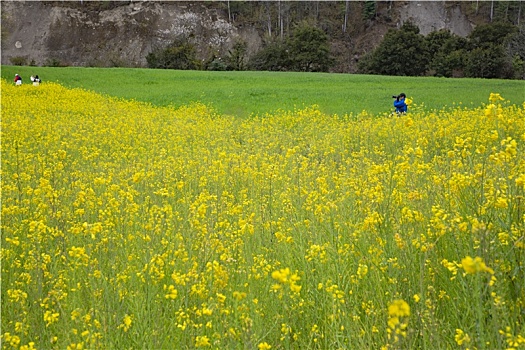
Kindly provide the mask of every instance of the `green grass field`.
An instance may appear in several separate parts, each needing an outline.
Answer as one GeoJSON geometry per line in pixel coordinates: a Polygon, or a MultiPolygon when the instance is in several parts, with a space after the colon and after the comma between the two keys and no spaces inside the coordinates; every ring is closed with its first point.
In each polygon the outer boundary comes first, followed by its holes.
{"type": "Polygon", "coordinates": [[[244,117],[254,114],[272,113],[279,109],[290,110],[307,106],[318,105],[321,111],[328,114],[357,114],[364,110],[374,114],[387,113],[393,111],[391,95],[405,92],[417,105],[423,105],[430,110],[461,104],[468,107],[486,102],[487,96],[492,92],[499,93],[512,103],[521,104],[525,99],[525,81],[507,80],[463,79],[424,77],[400,77],[315,73],[271,72],[225,72],[191,71],[116,68],[110,69],[69,67],[63,68],[2,66],[1,77],[11,81],[16,73],[20,74],[28,84],[30,74],[37,74],[45,81],[57,82],[68,87],[78,87],[114,96],[148,102],[161,106],[172,105],[177,106],[186,105],[192,102],[201,102],[216,109],[219,113],[244,117]]]}

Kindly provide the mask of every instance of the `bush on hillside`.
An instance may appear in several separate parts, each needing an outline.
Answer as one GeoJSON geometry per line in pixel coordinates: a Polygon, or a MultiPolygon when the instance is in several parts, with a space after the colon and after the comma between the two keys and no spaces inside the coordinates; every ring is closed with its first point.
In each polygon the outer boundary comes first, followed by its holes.
{"type": "Polygon", "coordinates": [[[511,35],[517,31],[517,27],[509,23],[494,23],[492,24],[485,24],[477,26],[467,37],[472,49],[479,48],[485,49],[493,47],[495,45],[501,45],[507,37],[511,35]]]}
{"type": "Polygon", "coordinates": [[[372,53],[368,59],[363,60],[360,66],[360,70],[365,73],[374,74],[406,76],[417,76],[424,75],[427,70],[429,60],[427,46],[423,35],[419,34],[419,28],[415,25],[409,22],[405,22],[399,30],[389,30],[380,44],[372,53]]]}
{"type": "Polygon", "coordinates": [[[362,9],[363,15],[363,19],[366,20],[372,20],[376,15],[377,8],[377,4],[376,1],[365,1],[363,5],[363,11],[362,9]]]}
{"type": "Polygon", "coordinates": [[[288,41],[288,45],[292,64],[292,70],[296,71],[311,72],[327,72],[334,62],[330,54],[329,38],[323,30],[310,25],[306,22],[302,22],[296,27],[288,41]]]}
{"type": "Polygon", "coordinates": [[[23,56],[16,56],[10,58],[11,63],[16,66],[23,66],[27,65],[27,58],[23,56]]]}
{"type": "Polygon", "coordinates": [[[239,40],[236,41],[231,50],[228,51],[228,55],[226,59],[226,65],[228,70],[240,71],[245,70],[246,66],[246,60],[247,44],[245,41],[239,40]]]}
{"type": "Polygon", "coordinates": [[[428,52],[429,62],[428,69],[434,76],[451,77],[458,74],[456,72],[463,72],[465,67],[466,48],[468,47],[468,41],[464,38],[458,36],[445,29],[432,32],[425,37],[428,52]]]}
{"type": "Polygon", "coordinates": [[[485,48],[479,47],[469,52],[466,61],[465,72],[467,77],[482,78],[512,78],[512,64],[506,57],[502,45],[495,45],[493,44],[485,48]]]}
{"type": "Polygon", "coordinates": [[[507,51],[507,54],[512,64],[514,72],[514,78],[519,79],[525,79],[525,25],[522,25],[518,30],[511,35],[507,36],[503,44],[507,51]]]}
{"type": "Polygon", "coordinates": [[[268,42],[263,48],[254,55],[250,61],[250,68],[256,70],[283,71],[322,72],[327,72],[334,63],[334,59],[331,57],[330,50],[329,39],[324,31],[305,22],[302,22],[296,26],[290,38],[284,40],[280,39],[268,42]]]}
{"type": "Polygon", "coordinates": [[[249,66],[251,70],[272,71],[287,71],[291,66],[291,62],[286,44],[283,40],[278,39],[276,40],[267,42],[264,47],[260,50],[250,59],[249,66]]]}
{"type": "Polygon", "coordinates": [[[486,24],[477,26],[467,37],[470,49],[466,61],[465,72],[467,77],[488,78],[511,78],[515,75],[513,64],[513,55],[510,53],[508,45],[509,40],[517,31],[518,28],[509,23],[494,23],[492,24],[486,24]]]}
{"type": "Polygon", "coordinates": [[[513,78],[522,79],[525,75],[525,31],[507,23],[499,23],[478,26],[466,39],[453,34],[446,30],[441,30],[433,32],[424,37],[420,35],[418,27],[410,23],[404,23],[400,30],[390,30],[376,49],[360,61],[359,68],[360,73],[372,74],[417,76],[418,75],[429,75],[449,77],[502,78],[506,79],[513,78]]]}
{"type": "Polygon", "coordinates": [[[182,40],[176,40],[166,47],[154,50],[147,55],[146,58],[149,68],[173,69],[186,70],[198,70],[201,66],[201,62],[197,59],[195,47],[189,42],[182,40]]]}

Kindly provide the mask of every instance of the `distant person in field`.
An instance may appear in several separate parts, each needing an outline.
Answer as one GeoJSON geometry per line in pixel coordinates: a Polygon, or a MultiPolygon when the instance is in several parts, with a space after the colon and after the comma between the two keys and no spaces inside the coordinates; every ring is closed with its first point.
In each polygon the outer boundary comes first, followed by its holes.
{"type": "Polygon", "coordinates": [[[41,82],[41,80],[37,74],[35,77],[31,76],[31,81],[32,81],[34,86],[38,86],[41,82]]]}
{"type": "Polygon", "coordinates": [[[395,99],[393,104],[396,109],[396,113],[399,114],[406,113],[408,109],[407,105],[405,101],[406,97],[406,93],[402,93],[397,96],[393,96],[395,99]]]}
{"type": "Polygon", "coordinates": [[[22,78],[17,74],[15,74],[15,78],[14,79],[15,85],[22,85],[22,78]]]}

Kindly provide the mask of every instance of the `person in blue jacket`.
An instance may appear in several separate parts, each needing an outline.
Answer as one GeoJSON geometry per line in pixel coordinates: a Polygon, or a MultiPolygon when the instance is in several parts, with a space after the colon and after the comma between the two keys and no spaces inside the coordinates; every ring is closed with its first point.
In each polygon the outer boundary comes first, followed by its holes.
{"type": "Polygon", "coordinates": [[[394,106],[396,109],[396,113],[400,114],[402,113],[406,113],[408,109],[407,105],[405,101],[406,97],[405,93],[402,93],[397,96],[393,96],[393,98],[395,98],[394,102],[394,106]]]}

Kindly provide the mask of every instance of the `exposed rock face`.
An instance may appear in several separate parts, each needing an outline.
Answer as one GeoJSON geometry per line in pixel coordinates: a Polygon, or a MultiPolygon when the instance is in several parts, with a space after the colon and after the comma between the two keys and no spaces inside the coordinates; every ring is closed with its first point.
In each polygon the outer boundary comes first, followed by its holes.
{"type": "MultiPolygon", "coordinates": [[[[2,13],[2,64],[12,64],[12,58],[24,58],[27,64],[46,65],[51,61],[70,66],[119,66],[142,67],[147,65],[145,56],[155,48],[162,47],[180,37],[190,40],[195,46],[200,59],[205,60],[213,56],[224,56],[239,38],[246,42],[249,56],[261,48],[262,37],[255,29],[245,26],[237,28],[225,18],[223,13],[205,6],[204,2],[199,1],[186,3],[172,2],[138,1],[103,11],[90,11],[81,6],[53,6],[36,1],[0,1],[2,13]]],[[[343,57],[354,57],[356,53],[368,52],[379,42],[388,29],[409,20],[417,24],[424,35],[434,30],[445,28],[458,35],[467,36],[473,27],[457,6],[449,5],[444,1],[408,1],[396,4],[393,16],[396,20],[389,25],[373,24],[359,37],[352,39],[353,49],[343,42],[332,43],[346,52],[338,53],[343,57]]],[[[355,63],[350,59],[339,70],[347,72],[355,71],[355,63]]]]}
{"type": "Polygon", "coordinates": [[[239,30],[229,23],[216,11],[207,9],[201,1],[185,5],[175,2],[161,4],[154,2],[136,2],[110,10],[85,12],[75,8],[47,6],[39,2],[10,1],[1,3],[3,16],[2,27],[2,64],[10,64],[11,57],[25,57],[28,63],[33,60],[36,65],[43,65],[48,59],[58,60],[64,64],[76,66],[146,66],[146,54],[156,47],[161,47],[182,36],[194,42],[201,59],[205,59],[212,54],[221,54],[233,44],[238,37],[248,42],[248,51],[255,51],[260,44],[260,38],[254,30],[239,30]]]}
{"type": "Polygon", "coordinates": [[[418,26],[421,34],[426,35],[433,31],[444,29],[448,29],[454,34],[465,37],[473,30],[473,26],[462,12],[458,4],[450,6],[443,1],[410,1],[400,10],[400,16],[401,22],[410,21],[418,26]]]}

